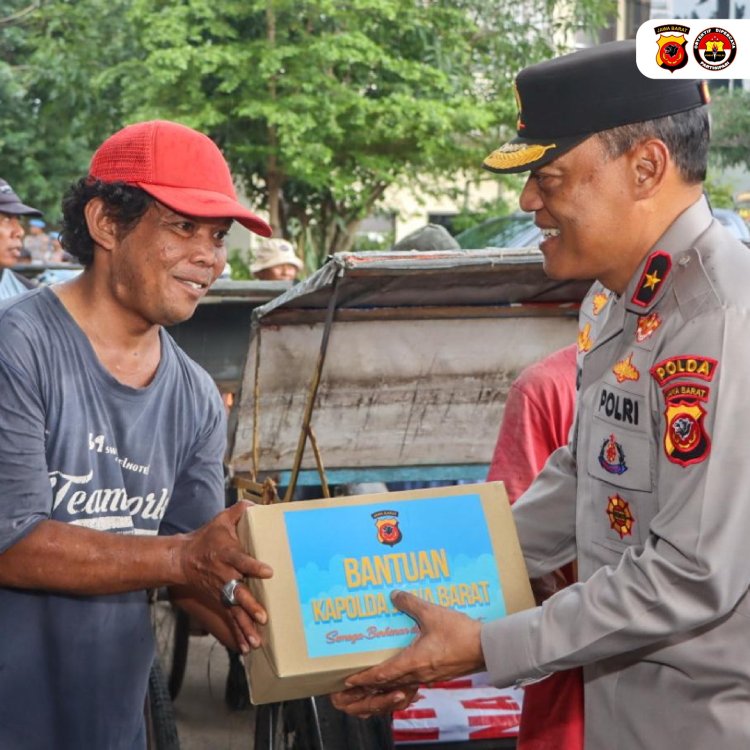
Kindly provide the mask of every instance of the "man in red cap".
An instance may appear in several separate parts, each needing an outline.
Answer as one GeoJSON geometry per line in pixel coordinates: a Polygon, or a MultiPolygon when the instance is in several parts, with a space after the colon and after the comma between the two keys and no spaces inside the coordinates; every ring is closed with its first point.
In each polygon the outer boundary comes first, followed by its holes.
{"type": "Polygon", "coordinates": [[[709,126],[706,86],[698,80],[648,79],[637,70],[634,41],[603,44],[524,69],[515,80],[519,112],[517,136],[488,157],[484,166],[499,173],[530,171],[520,198],[521,208],[533,214],[545,237],[540,245],[547,274],[554,279],[597,279],[579,310],[577,415],[568,445],[555,450],[538,477],[512,508],[529,575],[536,578],[576,559],[578,582],[555,593],[541,606],[483,623],[399,591],[393,602],[420,622],[420,637],[391,660],[347,679],[350,689],[334,697],[338,707],[364,716],[403,706],[414,697],[417,683],[446,679],[485,667],[496,685],[526,684],[574,667],[583,667],[585,750],[750,748],[750,639],[750,569],[747,552],[750,523],[747,498],[750,476],[744,428],[750,421],[746,382],[750,366],[749,319],[750,253],[713,218],[702,191],[707,165],[709,126]]]}
{"type": "Polygon", "coordinates": [[[66,283],[37,290],[0,305],[0,619],[0,748],[144,748],[143,705],[154,651],[146,589],[168,586],[174,599],[228,645],[245,653],[261,644],[257,627],[267,615],[240,579],[271,576],[269,567],[242,552],[235,527],[245,508],[241,504],[224,511],[223,459],[226,436],[224,409],[213,380],[177,347],[163,327],[187,320],[226,265],[224,238],[233,220],[266,237],[270,227],[237,201],[228,166],[215,144],[204,135],[174,122],[154,121],[128,126],[104,142],[94,155],[88,176],[73,186],[63,201],[64,245],[84,265],[84,272],[66,283]]]}

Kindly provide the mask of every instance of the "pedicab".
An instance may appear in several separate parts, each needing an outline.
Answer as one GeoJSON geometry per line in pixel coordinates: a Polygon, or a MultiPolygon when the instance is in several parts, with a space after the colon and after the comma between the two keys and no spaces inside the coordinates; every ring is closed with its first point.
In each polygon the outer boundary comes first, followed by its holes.
{"type": "MultiPolygon", "coordinates": [[[[377,483],[482,482],[486,476],[509,387],[522,368],[576,340],[577,310],[589,283],[552,281],[544,275],[539,250],[529,249],[336,254],[310,278],[253,311],[240,391],[233,408],[227,465],[233,486],[259,502],[330,496],[343,487],[343,494],[355,494],[359,485],[377,483]]],[[[515,746],[522,693],[496,690],[478,676],[456,683],[426,689],[427,699],[395,715],[392,724],[381,719],[353,720],[334,710],[325,696],[256,706],[255,750],[377,749],[390,746],[480,749],[515,746]]]]}

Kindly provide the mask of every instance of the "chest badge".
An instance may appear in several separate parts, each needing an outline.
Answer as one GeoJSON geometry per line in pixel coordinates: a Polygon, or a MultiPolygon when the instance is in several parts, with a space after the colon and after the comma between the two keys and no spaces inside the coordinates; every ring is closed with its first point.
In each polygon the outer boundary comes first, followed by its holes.
{"type": "Polygon", "coordinates": [[[607,513],[610,523],[610,527],[617,532],[621,539],[632,534],[632,530],[635,519],[630,509],[629,503],[617,494],[608,497],[607,513]]]}
{"type": "Polygon", "coordinates": [[[648,315],[638,317],[638,320],[636,332],[636,340],[638,343],[642,343],[652,336],[655,331],[660,327],[662,320],[657,312],[653,312],[648,315]]]}
{"type": "Polygon", "coordinates": [[[598,457],[599,462],[602,468],[610,474],[619,475],[623,474],[628,468],[625,462],[625,455],[622,447],[620,443],[616,442],[614,434],[610,434],[603,442],[598,457]]]}
{"type": "Polygon", "coordinates": [[[591,332],[591,323],[586,323],[579,331],[577,340],[579,353],[587,352],[591,349],[592,343],[590,334],[591,332]]]}
{"type": "Polygon", "coordinates": [[[603,292],[598,292],[593,296],[592,301],[592,311],[594,316],[598,316],[606,305],[609,299],[609,295],[603,292]]]}
{"type": "Polygon", "coordinates": [[[656,296],[669,274],[672,262],[670,255],[662,251],[656,251],[649,256],[638,284],[631,300],[633,304],[646,308],[656,296]]]}
{"type": "Polygon", "coordinates": [[[640,372],[632,363],[633,352],[632,351],[628,357],[618,362],[613,366],[612,371],[616,378],[618,383],[622,383],[626,381],[637,381],[640,377],[640,372]]]}

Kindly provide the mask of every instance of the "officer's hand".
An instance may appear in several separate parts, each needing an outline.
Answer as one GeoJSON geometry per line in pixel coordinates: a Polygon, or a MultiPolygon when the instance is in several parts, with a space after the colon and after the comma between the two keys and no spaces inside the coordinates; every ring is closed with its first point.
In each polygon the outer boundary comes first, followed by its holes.
{"type": "Polygon", "coordinates": [[[332,700],[336,707],[352,715],[363,717],[399,709],[411,703],[420,684],[447,680],[481,670],[485,667],[480,638],[481,623],[459,612],[432,604],[405,592],[397,591],[390,596],[395,606],[415,619],[420,629],[420,634],[409,646],[381,664],[351,676],[346,680],[347,690],[333,695],[332,700]]]}

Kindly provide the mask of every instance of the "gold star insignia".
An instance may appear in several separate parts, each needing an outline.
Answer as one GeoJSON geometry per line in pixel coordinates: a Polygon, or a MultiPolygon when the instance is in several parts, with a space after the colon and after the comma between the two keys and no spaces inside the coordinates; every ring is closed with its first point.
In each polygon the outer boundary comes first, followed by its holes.
{"type": "Polygon", "coordinates": [[[658,278],[658,274],[655,270],[652,274],[646,274],[646,276],[644,284],[644,288],[654,289],[660,283],[662,279],[658,278]]]}

